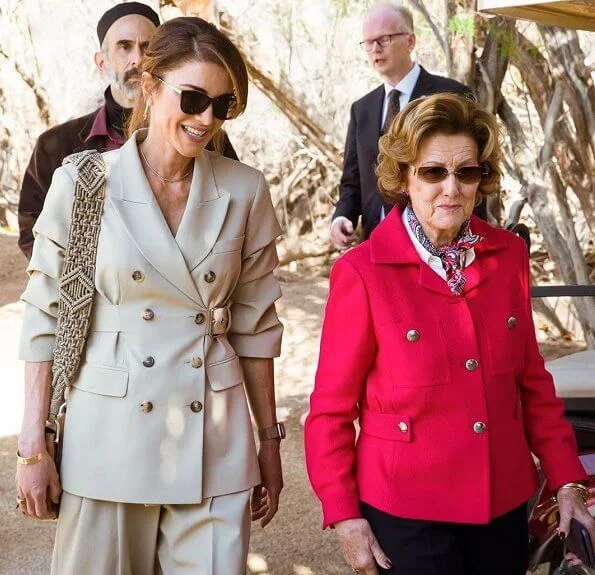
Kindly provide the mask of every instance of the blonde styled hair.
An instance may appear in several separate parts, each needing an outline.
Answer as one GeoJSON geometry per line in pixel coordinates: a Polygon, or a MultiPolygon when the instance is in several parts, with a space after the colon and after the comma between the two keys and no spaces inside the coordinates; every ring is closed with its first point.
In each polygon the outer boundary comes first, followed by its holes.
{"type": "MultiPolygon", "coordinates": [[[[246,109],[248,94],[248,75],[245,63],[239,51],[226,35],[217,29],[214,25],[196,17],[180,17],[167,21],[158,27],[149,44],[141,62],[140,71],[160,77],[186,63],[191,61],[214,63],[223,68],[230,77],[237,102],[233,110],[233,117],[237,117],[246,109]]],[[[126,129],[128,138],[139,128],[148,127],[149,119],[145,115],[146,101],[141,89],[126,129]]],[[[218,131],[213,138],[215,150],[220,152],[222,148],[223,133],[218,131]]]]}
{"type": "Polygon", "coordinates": [[[402,193],[408,189],[407,179],[409,167],[415,162],[422,144],[430,137],[437,135],[467,135],[477,143],[479,164],[487,168],[487,175],[479,182],[476,204],[480,203],[483,197],[493,194],[499,189],[502,172],[500,167],[502,155],[501,145],[502,135],[495,116],[484,110],[473,100],[467,97],[449,93],[441,93],[417,99],[409,103],[397,116],[386,133],[379,139],[379,156],[376,171],[380,191],[385,200],[403,207],[408,203],[408,197],[402,193]]]}

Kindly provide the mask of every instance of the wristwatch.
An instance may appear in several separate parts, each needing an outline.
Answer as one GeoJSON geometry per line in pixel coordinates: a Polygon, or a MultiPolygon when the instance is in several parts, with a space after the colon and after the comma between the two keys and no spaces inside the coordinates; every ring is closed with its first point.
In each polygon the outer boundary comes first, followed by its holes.
{"type": "Polygon", "coordinates": [[[285,427],[283,422],[278,422],[272,426],[258,430],[258,436],[260,441],[275,439],[284,439],[286,436],[286,432],[285,427]]]}

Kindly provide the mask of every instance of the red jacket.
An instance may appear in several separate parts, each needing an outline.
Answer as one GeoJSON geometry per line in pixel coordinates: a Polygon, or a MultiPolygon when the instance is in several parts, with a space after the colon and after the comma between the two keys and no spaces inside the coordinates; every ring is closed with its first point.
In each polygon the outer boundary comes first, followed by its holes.
{"type": "Polygon", "coordinates": [[[573,431],[564,418],[562,402],[556,398],[551,377],[538,350],[530,304],[529,266],[525,243],[516,236],[472,217],[472,230],[485,238],[475,247],[476,259],[466,271],[467,283],[462,296],[452,295],[445,281],[420,260],[395,208],[373,233],[371,239],[345,254],[333,267],[321,341],[320,358],[305,431],[306,457],[311,484],[322,503],[325,526],[349,518],[360,517],[360,500],[391,514],[407,518],[483,524],[527,501],[539,486],[531,451],[539,457],[551,489],[586,477],[579,461],[573,431]],[[358,417],[362,428],[356,443],[354,422],[358,417]]]}

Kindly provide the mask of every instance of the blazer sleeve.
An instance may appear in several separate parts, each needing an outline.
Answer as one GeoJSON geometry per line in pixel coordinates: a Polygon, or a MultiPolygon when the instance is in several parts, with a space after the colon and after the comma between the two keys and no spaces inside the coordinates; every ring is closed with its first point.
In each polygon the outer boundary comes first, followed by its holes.
{"type": "Polygon", "coordinates": [[[280,356],[283,327],[276,313],[275,301],[281,297],[281,291],[273,272],[278,263],[275,239],[281,235],[282,231],[275,214],[267,184],[262,174],[260,174],[257,191],[251,207],[246,226],[244,244],[242,250],[242,260],[240,276],[231,298],[231,312],[232,324],[228,338],[239,357],[271,358],[280,356]]]}
{"type": "Polygon", "coordinates": [[[340,196],[332,219],[342,216],[347,218],[353,223],[354,229],[357,227],[358,221],[361,214],[361,186],[358,159],[356,135],[357,135],[357,124],[355,107],[355,103],[351,108],[350,119],[346,139],[342,177],[340,183],[340,196]]]}
{"type": "Polygon", "coordinates": [[[367,291],[361,276],[351,263],[342,258],[334,264],[330,280],[330,290],[325,312],[321,341],[320,353],[314,389],[310,399],[310,411],[305,423],[305,445],[307,469],[313,489],[321,501],[323,512],[323,529],[341,520],[361,517],[360,506],[355,471],[356,466],[355,433],[354,421],[358,416],[358,405],[364,393],[366,376],[376,356],[377,346],[367,291]]]}
{"type": "Polygon", "coordinates": [[[74,193],[74,181],[67,167],[60,167],[54,174],[43,209],[33,229],[35,240],[33,247],[32,256],[27,269],[29,279],[26,289],[21,298],[25,303],[25,310],[20,340],[19,357],[23,361],[36,362],[53,360],[59,296],[59,281],[63,266],[69,231],[74,193]]]}
{"type": "Polygon", "coordinates": [[[563,402],[555,396],[555,390],[552,376],[546,369],[538,347],[532,315],[530,299],[530,282],[529,259],[525,243],[520,238],[517,242],[521,260],[520,264],[525,302],[526,319],[528,327],[525,354],[524,368],[519,381],[524,428],[531,451],[537,455],[548,482],[548,486],[552,491],[569,482],[579,481],[588,478],[578,458],[576,441],[573,429],[565,418],[563,402]]]}

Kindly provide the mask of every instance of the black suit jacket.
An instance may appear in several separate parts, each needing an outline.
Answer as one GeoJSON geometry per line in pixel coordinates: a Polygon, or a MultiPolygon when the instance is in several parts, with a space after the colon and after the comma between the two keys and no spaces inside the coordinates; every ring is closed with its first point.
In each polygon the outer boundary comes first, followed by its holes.
{"type": "MultiPolygon", "coordinates": [[[[377,179],[375,174],[378,152],[378,141],[381,134],[381,120],[386,88],[382,85],[355,102],[352,106],[345,147],[343,172],[340,184],[340,195],[333,218],[343,216],[352,221],[355,230],[361,214],[365,240],[379,223],[383,202],[377,187],[377,179]]],[[[451,92],[472,96],[470,88],[452,79],[430,74],[421,66],[421,71],[411,96],[410,101],[423,96],[443,92],[451,92]]]]}
{"type": "MultiPolygon", "coordinates": [[[[64,158],[73,153],[89,149],[94,149],[104,153],[106,149],[106,138],[102,136],[97,136],[85,141],[101,108],[89,114],[55,126],[40,135],[34,149],[23,179],[19,201],[18,216],[20,234],[18,243],[25,256],[30,259],[33,247],[33,236],[32,229],[42,210],[46,195],[50,186],[53,173],[61,165],[64,158]]],[[[238,158],[226,134],[225,133],[223,155],[236,160],[238,158]]],[[[210,141],[206,148],[213,149],[210,141]]]]}

